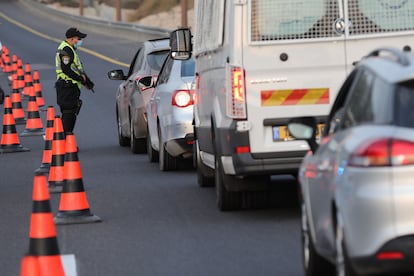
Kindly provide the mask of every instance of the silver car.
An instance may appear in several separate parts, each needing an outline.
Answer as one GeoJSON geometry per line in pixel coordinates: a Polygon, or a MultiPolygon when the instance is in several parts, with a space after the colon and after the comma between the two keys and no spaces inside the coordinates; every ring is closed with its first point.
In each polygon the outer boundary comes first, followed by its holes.
{"type": "Polygon", "coordinates": [[[116,97],[116,114],[119,146],[130,146],[132,153],[145,153],[146,149],[146,139],[147,135],[146,118],[146,104],[148,103],[152,90],[149,86],[152,80],[146,76],[157,77],[163,63],[169,52],[169,38],[159,39],[149,40],[142,43],[135,54],[130,66],[127,74],[125,75],[122,69],[108,71],[109,80],[122,80],[117,90],[116,97]]]}
{"type": "Polygon", "coordinates": [[[159,167],[161,171],[175,170],[180,159],[192,159],[192,147],[194,138],[192,121],[193,119],[193,99],[191,86],[195,78],[195,63],[194,59],[184,60],[175,60],[168,56],[158,77],[153,93],[147,106],[148,126],[147,153],[151,162],[155,162],[158,156],[159,162],[159,167]]]}
{"type": "Polygon", "coordinates": [[[288,129],[295,138],[307,140],[311,150],[304,159],[299,171],[299,178],[301,195],[303,260],[306,275],[336,275],[342,275],[401,274],[414,275],[414,55],[393,48],[377,49],[359,62],[345,81],[332,107],[323,136],[318,144],[315,138],[317,120],[311,117],[291,119],[288,129]]]}

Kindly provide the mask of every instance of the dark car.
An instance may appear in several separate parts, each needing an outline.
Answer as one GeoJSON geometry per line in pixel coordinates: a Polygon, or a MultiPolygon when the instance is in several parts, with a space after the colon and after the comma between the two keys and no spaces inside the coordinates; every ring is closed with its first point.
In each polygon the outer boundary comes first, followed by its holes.
{"type": "Polygon", "coordinates": [[[131,63],[127,74],[125,75],[122,69],[108,71],[109,80],[123,80],[119,86],[116,95],[116,113],[119,142],[120,146],[130,146],[133,153],[146,153],[146,147],[147,128],[146,119],[146,105],[151,97],[152,87],[152,78],[147,76],[157,77],[163,63],[169,52],[169,38],[159,39],[145,41],[138,49],[131,63]]]}
{"type": "Polygon", "coordinates": [[[302,218],[302,244],[305,275],[336,275],[359,275],[414,275],[414,181],[414,55],[394,48],[382,48],[374,51],[357,64],[345,81],[339,92],[330,112],[327,124],[319,144],[315,138],[316,126],[316,119],[311,117],[292,119],[288,127],[290,132],[294,137],[308,141],[311,151],[303,160],[299,172],[302,218]]]}

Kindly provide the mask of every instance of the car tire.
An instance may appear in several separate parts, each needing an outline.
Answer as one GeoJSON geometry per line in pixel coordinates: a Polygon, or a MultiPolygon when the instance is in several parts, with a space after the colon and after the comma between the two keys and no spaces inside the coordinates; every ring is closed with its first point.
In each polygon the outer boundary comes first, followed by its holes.
{"type": "Polygon", "coordinates": [[[147,137],[146,141],[147,147],[147,152],[148,158],[151,163],[153,163],[157,162],[159,157],[158,155],[158,151],[154,150],[154,148],[152,146],[151,141],[150,134],[148,126],[147,127],[147,137]]]}
{"type": "Polygon", "coordinates": [[[344,234],[343,227],[343,222],[339,213],[337,215],[337,220],[335,232],[336,236],[335,235],[336,250],[337,254],[336,259],[336,275],[339,276],[353,276],[357,275],[354,270],[349,260],[347,253],[344,234]]]}
{"type": "Polygon", "coordinates": [[[159,169],[162,171],[169,171],[176,170],[177,168],[177,162],[176,158],[170,155],[165,148],[165,144],[162,141],[162,136],[160,128],[158,128],[159,148],[159,169]]]}
{"type": "Polygon", "coordinates": [[[214,171],[203,163],[201,162],[199,146],[198,145],[198,140],[196,139],[194,140],[193,149],[193,159],[194,165],[196,169],[197,175],[197,182],[200,187],[210,187],[214,186],[214,171]]]}
{"type": "Polygon", "coordinates": [[[117,125],[118,133],[118,137],[119,145],[123,147],[125,147],[129,146],[130,140],[128,137],[123,136],[122,131],[121,123],[119,115],[118,109],[117,107],[116,112],[117,125]]]}
{"type": "Polygon", "coordinates": [[[242,208],[243,196],[243,192],[233,191],[228,191],[225,186],[225,182],[237,181],[237,179],[233,176],[225,174],[222,163],[220,157],[216,156],[215,161],[215,173],[216,195],[216,199],[217,207],[222,211],[240,210],[242,208]]]}
{"type": "Polygon", "coordinates": [[[131,119],[130,124],[130,146],[132,153],[136,154],[141,153],[145,153],[146,151],[146,143],[145,138],[136,138],[135,135],[135,129],[133,121],[131,119]]]}
{"type": "Polygon", "coordinates": [[[318,254],[315,248],[311,235],[310,236],[309,224],[306,211],[306,207],[304,202],[301,198],[301,229],[302,251],[302,256],[305,275],[306,276],[335,275],[335,269],[334,265],[318,254]]]}

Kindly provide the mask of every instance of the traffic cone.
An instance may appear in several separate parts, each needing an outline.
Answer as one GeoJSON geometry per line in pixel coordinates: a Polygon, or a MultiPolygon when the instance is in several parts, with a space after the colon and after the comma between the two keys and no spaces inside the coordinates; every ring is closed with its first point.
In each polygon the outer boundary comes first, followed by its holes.
{"type": "Polygon", "coordinates": [[[24,111],[22,106],[21,95],[19,91],[17,81],[14,76],[12,80],[12,91],[11,98],[13,114],[15,121],[16,124],[23,124],[26,122],[25,115],[24,111]]]}
{"type": "Polygon", "coordinates": [[[54,107],[52,106],[48,106],[47,117],[46,126],[45,141],[43,155],[42,159],[42,163],[38,169],[34,172],[39,172],[48,173],[50,168],[50,166],[52,159],[52,151],[53,131],[53,127],[55,115],[54,107]]]}
{"type": "Polygon", "coordinates": [[[47,109],[45,109],[45,104],[44,99],[42,95],[42,89],[39,76],[39,72],[36,70],[34,70],[33,73],[33,85],[36,95],[36,99],[39,109],[39,110],[43,111],[47,109]]]}
{"type": "Polygon", "coordinates": [[[57,276],[64,275],[64,270],[60,255],[57,238],[56,227],[53,221],[53,214],[51,213],[50,196],[47,186],[46,175],[38,173],[34,175],[33,197],[32,195],[33,205],[30,226],[30,239],[28,256],[36,256],[40,271],[42,276],[57,276]]]}
{"type": "Polygon", "coordinates": [[[23,92],[24,86],[25,85],[24,80],[24,75],[23,64],[21,59],[18,59],[17,64],[18,64],[17,73],[16,72],[17,78],[17,82],[18,88],[20,92],[23,92]]]}
{"type": "Polygon", "coordinates": [[[12,66],[10,57],[7,53],[4,58],[4,63],[5,63],[4,67],[4,71],[2,72],[7,73],[11,73],[12,69],[12,66]]]}
{"type": "Polygon", "coordinates": [[[21,262],[21,265],[20,276],[42,276],[40,269],[38,258],[35,256],[24,256],[21,262]]]}
{"type": "Polygon", "coordinates": [[[16,54],[13,54],[12,56],[11,65],[10,78],[12,81],[15,77],[17,80],[17,68],[18,70],[17,60],[18,58],[16,54]]]}
{"type": "Polygon", "coordinates": [[[41,135],[45,134],[45,132],[43,128],[42,120],[41,120],[36,100],[36,98],[34,90],[31,90],[29,100],[27,107],[27,114],[26,127],[22,133],[20,133],[20,136],[30,136],[41,135]]]}
{"type": "Polygon", "coordinates": [[[100,222],[101,219],[91,213],[83,184],[81,169],[77,152],[77,147],[75,137],[73,133],[66,133],[66,138],[65,147],[66,149],[64,167],[64,177],[65,181],[62,192],[60,196],[60,201],[59,210],[54,219],[56,224],[72,224],[85,223],[100,222]]]}
{"type": "Polygon", "coordinates": [[[24,81],[23,95],[29,97],[30,97],[31,91],[34,90],[32,74],[31,76],[31,68],[29,63],[28,62],[25,66],[24,81]]]}
{"type": "Polygon", "coordinates": [[[20,141],[16,131],[15,121],[12,112],[12,106],[10,96],[6,94],[4,102],[3,131],[1,139],[0,152],[1,153],[21,152],[30,151],[30,149],[23,147],[20,143],[20,141]]]}
{"type": "Polygon", "coordinates": [[[55,116],[53,127],[52,154],[52,159],[49,171],[49,175],[48,179],[49,183],[49,191],[52,193],[56,193],[61,192],[63,187],[64,181],[64,169],[65,147],[65,135],[64,135],[62,122],[60,116],[55,116]]]}

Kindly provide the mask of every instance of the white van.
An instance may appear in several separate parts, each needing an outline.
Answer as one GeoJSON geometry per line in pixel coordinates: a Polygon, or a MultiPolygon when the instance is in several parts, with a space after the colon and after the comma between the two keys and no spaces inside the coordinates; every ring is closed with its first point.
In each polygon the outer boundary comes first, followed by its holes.
{"type": "MultiPolygon", "coordinates": [[[[243,202],[253,206],[264,204],[266,197],[267,179],[274,174],[295,174],[308,148],[306,142],[293,140],[286,131],[286,124],[290,118],[300,116],[317,116],[322,124],[334,101],[339,87],[356,62],[373,49],[384,46],[392,46],[409,51],[414,43],[414,0],[195,0],[195,25],[193,53],[196,59],[197,82],[195,92],[195,155],[199,185],[204,186],[216,183],[217,203],[220,210],[241,209],[243,202]]],[[[182,51],[182,32],[187,31],[182,29],[172,33],[176,38],[172,45],[172,51],[182,51]],[[175,42],[179,48],[174,48],[175,42]]],[[[182,57],[182,52],[175,55],[182,57]]]]}

